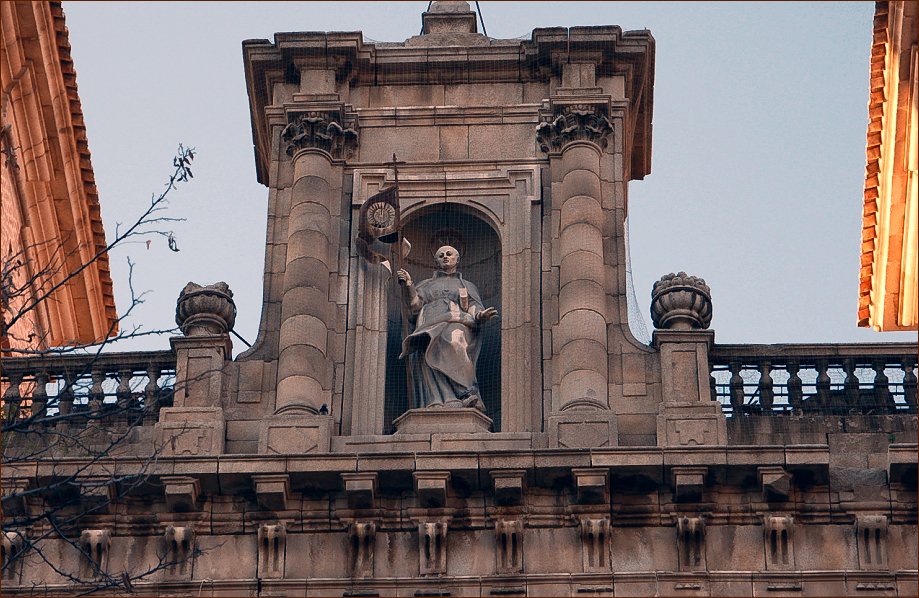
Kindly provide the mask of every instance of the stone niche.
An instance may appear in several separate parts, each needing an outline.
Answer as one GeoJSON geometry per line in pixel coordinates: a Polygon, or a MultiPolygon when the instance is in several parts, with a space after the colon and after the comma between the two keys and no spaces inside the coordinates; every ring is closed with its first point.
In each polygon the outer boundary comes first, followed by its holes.
{"type": "MultiPolygon", "coordinates": [[[[501,313],[501,247],[497,234],[474,210],[460,204],[442,203],[423,207],[406,218],[403,235],[412,243],[412,248],[403,265],[417,283],[432,276],[434,252],[442,245],[451,245],[457,248],[461,255],[458,269],[463,278],[476,286],[486,307],[495,307],[501,313]]],[[[387,432],[392,429],[392,421],[408,409],[406,402],[406,366],[398,357],[401,349],[402,321],[400,302],[393,291],[388,302],[385,404],[385,423],[387,432]]],[[[493,321],[481,326],[481,350],[476,369],[481,396],[486,405],[486,413],[493,421],[493,431],[500,431],[501,399],[501,330],[499,321],[493,321]]],[[[416,383],[415,396],[420,397],[420,390],[416,384],[421,375],[417,367],[417,357],[408,357],[416,383]]]]}

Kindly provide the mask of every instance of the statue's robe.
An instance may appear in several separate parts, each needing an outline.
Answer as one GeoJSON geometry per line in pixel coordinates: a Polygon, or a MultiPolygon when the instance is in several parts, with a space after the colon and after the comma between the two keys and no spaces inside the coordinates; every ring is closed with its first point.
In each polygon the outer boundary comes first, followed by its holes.
{"type": "Polygon", "coordinates": [[[477,314],[484,309],[477,288],[458,273],[450,274],[437,270],[432,278],[424,280],[416,286],[416,292],[423,305],[417,315],[414,331],[403,340],[401,358],[415,351],[423,355],[420,366],[425,394],[424,405],[441,404],[461,400],[477,391],[475,367],[481,347],[477,314]]]}

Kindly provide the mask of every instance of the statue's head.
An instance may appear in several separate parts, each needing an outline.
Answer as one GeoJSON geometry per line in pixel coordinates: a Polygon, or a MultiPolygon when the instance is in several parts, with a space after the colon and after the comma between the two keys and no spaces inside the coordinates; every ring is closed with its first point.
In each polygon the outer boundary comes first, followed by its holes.
{"type": "Polygon", "coordinates": [[[459,261],[459,253],[453,246],[445,245],[437,249],[434,256],[436,267],[444,272],[451,273],[455,272],[457,266],[459,261]]]}

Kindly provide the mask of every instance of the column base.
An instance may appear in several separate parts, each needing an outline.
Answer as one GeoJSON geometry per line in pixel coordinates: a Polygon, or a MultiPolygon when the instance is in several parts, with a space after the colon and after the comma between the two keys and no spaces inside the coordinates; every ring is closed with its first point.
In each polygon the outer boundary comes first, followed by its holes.
{"type": "Polygon", "coordinates": [[[493,421],[480,411],[472,408],[461,408],[457,409],[445,408],[420,408],[410,410],[392,421],[396,428],[396,434],[464,433],[489,433],[493,421]]]}
{"type": "Polygon", "coordinates": [[[155,425],[154,437],[156,446],[161,447],[163,455],[218,455],[224,453],[226,428],[223,409],[219,407],[173,407],[160,409],[159,420],[155,425]]]}
{"type": "Polygon", "coordinates": [[[571,411],[553,415],[548,418],[549,444],[550,448],[593,448],[618,446],[618,427],[616,414],[606,410],[585,410],[583,411],[571,411]]]}
{"type": "Polygon", "coordinates": [[[328,415],[300,415],[296,416],[276,415],[265,419],[261,425],[259,440],[259,454],[290,454],[323,453],[330,452],[331,439],[334,422],[333,417],[328,415]]]}
{"type": "Polygon", "coordinates": [[[689,403],[662,403],[657,422],[657,432],[658,446],[680,446],[727,445],[726,419],[718,402],[691,402],[689,403]]]}

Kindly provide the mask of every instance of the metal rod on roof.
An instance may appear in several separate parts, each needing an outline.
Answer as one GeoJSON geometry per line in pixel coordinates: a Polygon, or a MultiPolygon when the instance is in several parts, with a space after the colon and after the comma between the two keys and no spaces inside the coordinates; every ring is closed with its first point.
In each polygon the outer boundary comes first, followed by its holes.
{"type": "Polygon", "coordinates": [[[483,33],[487,38],[487,32],[485,26],[483,17],[480,8],[478,0],[476,0],[475,3],[477,12],[478,12],[480,22],[482,26],[483,33]]]}

